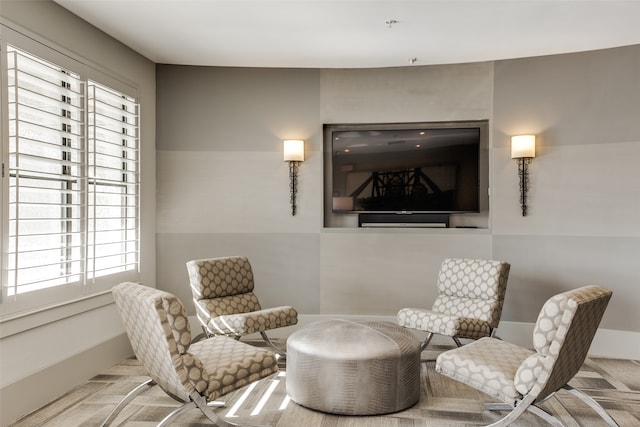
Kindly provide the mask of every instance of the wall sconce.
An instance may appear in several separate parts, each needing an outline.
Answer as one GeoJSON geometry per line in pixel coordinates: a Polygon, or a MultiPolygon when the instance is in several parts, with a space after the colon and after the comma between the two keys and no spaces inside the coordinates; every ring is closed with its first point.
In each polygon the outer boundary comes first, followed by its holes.
{"type": "Polygon", "coordinates": [[[284,140],[283,145],[284,161],[289,162],[290,192],[291,214],[295,216],[296,210],[296,203],[297,183],[298,167],[300,162],[304,161],[304,140],[284,140]]]}
{"type": "Polygon", "coordinates": [[[528,188],[528,166],[529,164],[535,156],[535,135],[519,135],[511,137],[511,158],[517,160],[518,164],[518,169],[520,193],[520,201],[522,213],[522,216],[526,216],[527,209],[526,202],[526,195],[528,188]]]}

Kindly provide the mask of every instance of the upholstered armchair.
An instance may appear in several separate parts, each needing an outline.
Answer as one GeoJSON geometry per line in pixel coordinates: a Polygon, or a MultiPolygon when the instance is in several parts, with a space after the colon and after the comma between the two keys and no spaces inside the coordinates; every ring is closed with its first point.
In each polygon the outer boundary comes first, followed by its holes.
{"type": "Polygon", "coordinates": [[[160,422],[159,426],[168,425],[187,409],[198,407],[206,417],[217,425],[231,425],[215,414],[210,406],[220,396],[278,372],[276,355],[270,350],[249,345],[227,337],[219,336],[192,343],[189,321],[181,301],[172,294],[131,282],[125,282],[114,287],[112,291],[119,313],[137,359],[142,363],[150,379],[133,390],[116,406],[102,426],[109,426],[130,401],[148,388],[156,384],[170,396],[183,404],[160,422]]]}
{"type": "Polygon", "coordinates": [[[501,400],[501,404],[486,404],[486,410],[511,411],[504,417],[490,426],[507,426],[526,411],[530,411],[553,425],[564,426],[559,420],[537,405],[552,397],[558,390],[565,389],[582,400],[592,408],[611,426],[618,425],[596,401],[568,384],[584,363],[592,341],[612,294],[610,290],[596,286],[587,286],[553,296],[543,305],[534,328],[533,339],[533,351],[495,338],[483,338],[462,347],[441,353],[436,360],[436,371],[501,400]]]}
{"type": "Polygon", "coordinates": [[[223,335],[229,336],[239,339],[243,336],[254,333],[259,333],[262,337],[279,355],[284,356],[284,352],[271,341],[265,331],[297,324],[298,313],[292,306],[282,306],[263,309],[254,291],[254,277],[251,265],[247,257],[241,256],[227,257],[187,261],[187,268],[197,317],[202,326],[206,336],[223,335]]]}
{"type": "Polygon", "coordinates": [[[451,337],[459,348],[462,344],[460,339],[475,339],[492,336],[500,321],[507,284],[510,268],[508,263],[495,260],[471,259],[445,259],[441,265],[437,281],[438,295],[431,309],[417,308],[402,308],[397,315],[398,323],[404,327],[428,333],[422,345],[422,351],[426,348],[435,334],[451,337]]]}

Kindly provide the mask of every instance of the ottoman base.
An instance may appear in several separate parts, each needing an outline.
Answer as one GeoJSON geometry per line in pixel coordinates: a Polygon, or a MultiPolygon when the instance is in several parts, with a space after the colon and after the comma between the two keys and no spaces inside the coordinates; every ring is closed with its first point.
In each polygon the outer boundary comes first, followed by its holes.
{"type": "Polygon", "coordinates": [[[412,333],[394,323],[370,321],[356,322],[336,319],[316,322],[294,332],[287,340],[287,351],[286,386],[287,392],[293,401],[303,406],[325,412],[348,415],[375,415],[396,412],[412,406],[420,399],[420,342],[412,333]]]}

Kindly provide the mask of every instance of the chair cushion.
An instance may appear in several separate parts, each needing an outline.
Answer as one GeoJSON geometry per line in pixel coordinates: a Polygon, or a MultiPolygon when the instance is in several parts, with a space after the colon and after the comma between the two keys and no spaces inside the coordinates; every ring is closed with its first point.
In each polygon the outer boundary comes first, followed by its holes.
{"type": "Polygon", "coordinates": [[[179,400],[188,401],[190,393],[194,391],[192,385],[179,373],[184,371],[184,365],[180,353],[188,350],[191,340],[188,318],[181,302],[172,294],[149,287],[130,282],[125,282],[115,286],[112,290],[113,295],[124,326],[135,354],[145,368],[148,374],[165,391],[179,400]]]}
{"type": "Polygon", "coordinates": [[[534,329],[533,339],[535,349],[549,360],[544,362],[548,369],[543,370],[545,377],[539,376],[532,389],[532,393],[542,398],[557,390],[569,381],[578,371],[584,362],[592,341],[612,294],[610,290],[599,286],[589,285],[556,295],[547,300],[540,313],[534,329]]]}
{"type": "Polygon", "coordinates": [[[438,289],[439,295],[432,308],[434,312],[453,314],[460,316],[480,319],[489,322],[491,327],[496,328],[500,319],[510,268],[508,263],[495,260],[473,259],[445,259],[442,263],[438,277],[438,289]]]}
{"type": "Polygon", "coordinates": [[[447,336],[474,339],[490,336],[491,332],[491,327],[489,323],[479,319],[455,316],[417,308],[403,308],[398,313],[398,321],[401,326],[409,328],[427,331],[447,336]]]}
{"type": "MultiPolygon", "coordinates": [[[[534,327],[533,338],[533,344],[535,349],[543,355],[549,355],[552,344],[560,328],[562,328],[563,337],[566,332],[568,318],[563,323],[563,316],[567,314],[566,310],[571,301],[565,294],[558,294],[548,299],[541,309],[534,327]]],[[[573,310],[568,314],[573,314],[576,305],[574,301],[572,305],[573,310]]],[[[557,354],[557,348],[555,353],[557,354]]]]}
{"type": "Polygon", "coordinates": [[[183,305],[177,297],[169,293],[131,282],[125,282],[113,287],[112,292],[135,354],[147,371],[148,375],[168,394],[175,399],[187,403],[194,392],[202,393],[210,400],[278,371],[275,353],[266,349],[254,347],[227,337],[215,337],[192,344],[188,318],[183,305]]]}
{"type": "Polygon", "coordinates": [[[530,392],[536,383],[545,381],[549,374],[550,368],[552,361],[550,357],[542,355],[538,353],[534,353],[525,359],[516,372],[514,382],[517,391],[524,395],[530,392]]]}
{"type": "Polygon", "coordinates": [[[507,403],[513,404],[525,395],[531,400],[542,401],[568,383],[575,375],[583,364],[596,331],[612,294],[610,290],[594,285],[579,288],[551,297],[544,305],[539,315],[534,331],[535,352],[492,338],[484,338],[460,348],[448,351],[439,356],[436,363],[436,371],[501,399],[507,403]]]}
{"type": "Polygon", "coordinates": [[[504,298],[509,270],[509,265],[504,262],[494,260],[472,259],[445,259],[441,266],[438,277],[438,289],[440,293],[462,297],[468,297],[492,300],[500,300],[504,298]]]}
{"type": "Polygon", "coordinates": [[[221,336],[216,336],[192,344],[188,354],[183,355],[187,369],[187,376],[196,389],[206,396],[208,400],[214,400],[223,395],[259,379],[278,372],[277,361],[274,353],[267,349],[253,346],[237,341],[232,338],[221,336]],[[191,360],[191,365],[187,362],[191,360]]]}
{"type": "Polygon", "coordinates": [[[207,324],[209,331],[215,334],[234,335],[240,336],[282,327],[291,326],[297,324],[297,312],[292,306],[282,306],[273,308],[264,309],[247,313],[231,314],[211,318],[207,324]]]}
{"type": "Polygon", "coordinates": [[[253,311],[257,311],[262,309],[257,297],[253,292],[250,292],[242,294],[216,298],[195,300],[194,302],[206,312],[208,317],[213,317],[241,313],[247,313],[253,311]]]}
{"type": "MultiPolygon", "coordinates": [[[[501,302],[495,301],[471,298],[464,298],[453,296],[444,295],[440,294],[436,299],[432,308],[433,312],[451,315],[457,317],[476,319],[480,321],[490,329],[492,325],[497,326],[500,319],[493,319],[493,313],[500,312],[501,302]]],[[[488,333],[480,336],[488,336],[488,333]]]]}
{"type": "Polygon", "coordinates": [[[507,403],[513,404],[522,397],[516,388],[514,382],[515,375],[522,362],[535,352],[495,338],[486,337],[463,346],[440,354],[436,361],[436,372],[443,374],[475,388],[485,393],[498,398],[507,403]]]}
{"type": "Polygon", "coordinates": [[[213,298],[235,295],[253,291],[254,287],[254,279],[252,269],[247,257],[240,256],[211,259],[195,260],[187,262],[187,267],[194,300],[213,298]]]}

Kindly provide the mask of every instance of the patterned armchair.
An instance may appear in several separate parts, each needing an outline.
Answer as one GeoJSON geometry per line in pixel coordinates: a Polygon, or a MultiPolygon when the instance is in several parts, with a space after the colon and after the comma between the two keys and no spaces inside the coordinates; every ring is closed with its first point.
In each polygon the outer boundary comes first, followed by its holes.
{"type": "Polygon", "coordinates": [[[535,352],[495,338],[484,338],[460,348],[447,351],[439,355],[436,362],[436,371],[499,399],[504,403],[485,405],[488,410],[512,411],[490,426],[507,426],[526,411],[530,411],[553,425],[563,425],[560,421],[537,405],[551,397],[560,389],[565,389],[581,399],[593,409],[611,426],[618,425],[597,402],[585,394],[567,384],[581,368],[601,319],[612,295],[612,291],[596,286],[585,286],[550,298],[543,306],[534,328],[533,339],[535,352]]]}
{"type": "Polygon", "coordinates": [[[451,337],[459,348],[462,345],[459,338],[474,339],[491,336],[499,325],[510,268],[509,264],[501,261],[474,259],[445,259],[441,265],[437,283],[439,293],[431,310],[419,308],[402,308],[397,315],[398,323],[404,327],[428,332],[420,350],[427,348],[434,334],[438,334],[451,337]]]}
{"type": "Polygon", "coordinates": [[[218,425],[227,424],[206,404],[232,391],[277,372],[276,356],[272,351],[251,346],[227,337],[215,337],[192,344],[189,322],[184,307],[178,298],[169,293],[131,282],[125,282],[114,287],[112,291],[119,313],[137,359],[142,363],[151,379],[137,387],[120,402],[102,425],[109,426],[129,402],[146,389],[156,384],[170,396],[183,404],[160,422],[159,426],[168,425],[184,411],[194,407],[199,408],[205,416],[218,425]]]}
{"type": "Polygon", "coordinates": [[[230,336],[238,339],[245,335],[256,333],[260,333],[262,337],[279,355],[284,356],[284,351],[275,346],[265,331],[297,324],[298,313],[292,306],[285,306],[263,309],[257,297],[254,293],[254,278],[251,266],[247,257],[241,256],[226,257],[188,261],[187,265],[192,293],[197,316],[207,336],[222,335],[230,336]]]}

